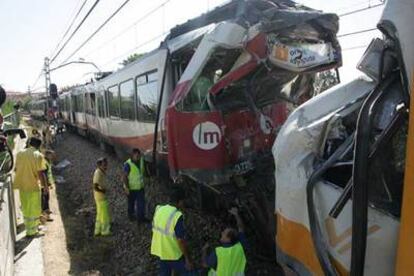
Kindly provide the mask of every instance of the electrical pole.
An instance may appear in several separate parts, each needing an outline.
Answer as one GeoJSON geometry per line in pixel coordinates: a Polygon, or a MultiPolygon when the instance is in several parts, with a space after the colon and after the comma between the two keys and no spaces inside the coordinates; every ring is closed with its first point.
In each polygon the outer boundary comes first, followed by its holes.
{"type": "Polygon", "coordinates": [[[44,61],[44,65],[45,81],[46,99],[46,103],[47,111],[48,113],[49,107],[49,95],[50,77],[49,58],[47,57],[45,57],[44,61]]]}
{"type": "Polygon", "coordinates": [[[31,97],[31,89],[29,85],[28,87],[28,95],[30,99],[31,97]]]}

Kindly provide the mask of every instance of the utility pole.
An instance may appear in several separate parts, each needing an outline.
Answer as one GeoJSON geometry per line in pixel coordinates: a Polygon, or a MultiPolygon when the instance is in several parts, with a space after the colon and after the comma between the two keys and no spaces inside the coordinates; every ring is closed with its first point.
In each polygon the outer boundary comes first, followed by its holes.
{"type": "Polygon", "coordinates": [[[31,97],[31,88],[32,87],[28,86],[28,95],[30,99],[31,97]]]}
{"type": "Polygon", "coordinates": [[[51,82],[50,81],[50,77],[49,58],[47,57],[45,57],[44,62],[44,68],[45,82],[46,98],[46,102],[47,112],[49,109],[49,87],[51,82]]]}

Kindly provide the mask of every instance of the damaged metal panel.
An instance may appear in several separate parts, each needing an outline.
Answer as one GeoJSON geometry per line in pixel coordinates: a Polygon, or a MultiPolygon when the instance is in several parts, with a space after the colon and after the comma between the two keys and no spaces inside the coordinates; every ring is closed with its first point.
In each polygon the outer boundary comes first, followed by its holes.
{"type": "MultiPolygon", "coordinates": [[[[284,1],[247,1],[240,7],[240,13],[235,17],[229,14],[229,20],[218,23],[203,36],[194,53],[189,60],[173,94],[168,111],[167,122],[169,141],[169,161],[173,176],[186,175],[198,182],[216,184],[227,182],[233,176],[245,174],[255,169],[257,159],[269,153],[277,133],[293,106],[304,102],[314,95],[314,85],[316,74],[342,65],[340,46],[335,38],[338,27],[338,16],[329,14],[325,14],[284,1]],[[203,134],[193,134],[193,142],[185,143],[186,150],[179,150],[186,136],[197,129],[203,134]],[[206,150],[199,146],[201,141],[216,145],[206,150]],[[214,140],[200,140],[201,135],[211,135],[215,132],[214,140]],[[202,131],[200,126],[209,121],[212,127],[202,131]],[[180,129],[178,125],[186,125],[189,129],[180,129]],[[216,160],[211,163],[206,160],[216,160]]],[[[238,1],[233,1],[228,5],[234,5],[238,1]]]]}
{"type": "MultiPolygon", "coordinates": [[[[278,225],[278,246],[282,253],[299,261],[312,273],[337,274],[392,274],[394,270],[402,197],[406,138],[407,134],[407,106],[404,73],[398,54],[398,42],[387,36],[384,40],[374,39],[357,66],[371,78],[370,87],[356,81],[337,89],[333,89],[308,101],[292,114],[279,134],[273,149],[276,165],[276,210],[279,220],[284,222],[278,225]],[[292,227],[304,227],[297,240],[310,239],[312,248],[306,258],[290,249],[298,247],[289,237],[292,227]],[[338,233],[344,233],[341,242],[337,241],[338,233]],[[346,86],[354,87],[344,94],[346,86]]],[[[285,265],[289,265],[289,258],[284,258],[285,265]]]]}

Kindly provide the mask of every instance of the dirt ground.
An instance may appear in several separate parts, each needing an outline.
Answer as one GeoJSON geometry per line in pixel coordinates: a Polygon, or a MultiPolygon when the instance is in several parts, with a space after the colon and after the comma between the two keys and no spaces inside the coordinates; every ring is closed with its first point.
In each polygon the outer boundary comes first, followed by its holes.
{"type": "Polygon", "coordinates": [[[45,276],[65,275],[69,273],[70,269],[70,258],[66,246],[66,237],[60,212],[59,206],[57,201],[55,189],[50,191],[50,208],[54,212],[51,216],[54,220],[53,222],[47,223],[46,228],[46,234],[42,240],[42,247],[45,271],[45,276]]]}
{"type": "MultiPolygon", "coordinates": [[[[105,153],[96,145],[84,138],[70,133],[65,133],[62,140],[54,147],[59,160],[66,159],[72,163],[60,174],[65,178],[65,183],[56,185],[57,202],[52,202],[52,209],[58,217],[60,212],[63,224],[52,222],[48,224],[48,232],[44,240],[45,269],[49,275],[157,275],[158,267],[156,258],[150,255],[151,225],[140,225],[127,219],[127,203],[120,180],[122,164],[114,155],[105,153]],[[109,158],[109,171],[110,185],[108,194],[113,223],[112,228],[113,236],[109,237],[93,238],[93,231],[95,212],[91,181],[95,166],[95,161],[102,156],[109,158]],[[66,250],[60,246],[66,244],[68,256],[60,253],[66,250]],[[55,246],[56,240],[61,245],[55,246]]],[[[218,238],[223,224],[219,219],[198,212],[194,210],[185,210],[184,215],[191,252],[199,263],[201,248],[206,240],[213,244],[218,238]]],[[[251,255],[249,249],[247,253],[248,262],[247,275],[279,275],[280,273],[274,260],[261,260],[251,255]]],[[[146,185],[147,197],[153,198],[152,204],[163,203],[164,196],[156,188],[157,183],[153,181],[146,185]]]]}

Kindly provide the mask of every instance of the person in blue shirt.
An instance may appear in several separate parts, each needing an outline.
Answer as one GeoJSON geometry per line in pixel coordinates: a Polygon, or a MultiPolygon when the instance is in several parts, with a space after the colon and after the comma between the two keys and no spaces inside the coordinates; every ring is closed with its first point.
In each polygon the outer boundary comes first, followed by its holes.
{"type": "MultiPolygon", "coordinates": [[[[194,265],[188,249],[187,240],[187,235],[184,223],[183,215],[181,214],[178,219],[174,227],[174,231],[173,235],[177,243],[182,255],[179,259],[173,260],[162,259],[162,252],[158,252],[158,249],[165,250],[169,250],[167,244],[158,244],[159,240],[154,239],[154,231],[160,231],[155,228],[159,227],[156,220],[158,208],[164,207],[162,205],[158,205],[156,211],[154,215],[153,226],[153,237],[151,247],[151,254],[155,255],[159,257],[159,275],[164,276],[170,276],[174,272],[180,275],[196,275],[194,269],[194,265]],[[158,254],[161,253],[161,256],[158,254]]],[[[170,204],[163,205],[177,210],[180,214],[184,206],[185,194],[183,190],[175,188],[170,193],[170,204]]]]}
{"type": "Polygon", "coordinates": [[[128,216],[130,221],[137,220],[140,222],[148,223],[149,221],[145,216],[145,192],[144,187],[145,165],[140,149],[134,148],[131,153],[131,157],[124,163],[123,169],[124,175],[123,179],[124,185],[124,190],[128,197],[128,216]]]}
{"type": "MultiPolygon", "coordinates": [[[[223,269],[223,267],[229,267],[234,266],[235,262],[240,267],[244,269],[246,262],[245,252],[247,245],[247,240],[244,231],[244,225],[240,216],[237,208],[230,208],[229,213],[233,215],[237,222],[238,230],[232,227],[227,227],[222,231],[220,239],[220,246],[215,249],[208,256],[207,252],[209,245],[207,244],[203,247],[202,252],[202,264],[204,268],[209,268],[213,271],[229,271],[229,269],[223,269]],[[217,254],[217,249],[229,249],[234,248],[238,245],[241,249],[234,253],[230,253],[230,257],[220,260],[228,263],[220,263],[217,254]],[[232,257],[238,260],[231,260],[232,257]],[[220,264],[221,270],[219,267],[220,264]]],[[[218,272],[217,275],[221,275],[218,272]]]]}

